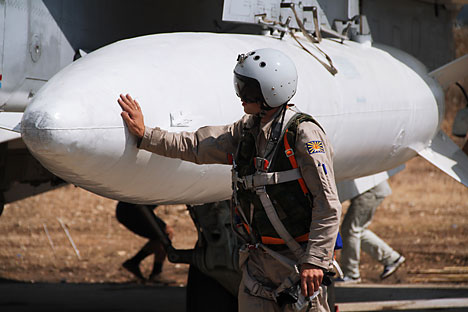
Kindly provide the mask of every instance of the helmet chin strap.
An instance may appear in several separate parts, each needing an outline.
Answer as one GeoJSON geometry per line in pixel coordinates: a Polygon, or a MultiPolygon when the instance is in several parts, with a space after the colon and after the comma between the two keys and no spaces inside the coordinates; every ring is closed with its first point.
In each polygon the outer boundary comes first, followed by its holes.
{"type": "Polygon", "coordinates": [[[264,102],[263,101],[261,102],[257,102],[260,103],[260,112],[255,115],[256,116],[260,118],[260,119],[264,117],[269,110],[273,109],[273,108],[269,106],[264,102]]]}
{"type": "Polygon", "coordinates": [[[261,110],[260,114],[263,115],[265,115],[267,111],[269,111],[273,109],[275,107],[272,107],[268,106],[265,102],[261,102],[261,110]]]}
{"type": "MultiPolygon", "coordinates": [[[[261,110],[257,115],[260,119],[264,117],[267,113],[269,111],[275,108],[276,107],[271,107],[266,104],[265,102],[261,102],[261,110]]],[[[288,106],[285,104],[281,105],[281,110],[283,110],[288,106]]]]}

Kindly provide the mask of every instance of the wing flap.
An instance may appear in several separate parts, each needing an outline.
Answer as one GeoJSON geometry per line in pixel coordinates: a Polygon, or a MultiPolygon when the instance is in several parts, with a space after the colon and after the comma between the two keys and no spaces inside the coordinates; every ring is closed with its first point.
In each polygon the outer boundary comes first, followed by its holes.
{"type": "Polygon", "coordinates": [[[8,130],[14,132],[21,133],[21,121],[23,114],[22,112],[3,112],[1,113],[0,114],[0,129],[8,130]]]}
{"type": "Polygon", "coordinates": [[[463,56],[435,70],[429,73],[429,75],[435,78],[445,90],[447,88],[452,84],[465,78],[468,74],[468,54],[463,56]]]}
{"type": "Polygon", "coordinates": [[[441,129],[434,138],[429,146],[418,152],[418,154],[443,171],[459,182],[468,187],[468,157],[441,129]]]}
{"type": "Polygon", "coordinates": [[[0,143],[10,141],[16,139],[21,138],[21,132],[20,134],[21,126],[21,120],[24,113],[2,112],[0,114],[0,143]]]}

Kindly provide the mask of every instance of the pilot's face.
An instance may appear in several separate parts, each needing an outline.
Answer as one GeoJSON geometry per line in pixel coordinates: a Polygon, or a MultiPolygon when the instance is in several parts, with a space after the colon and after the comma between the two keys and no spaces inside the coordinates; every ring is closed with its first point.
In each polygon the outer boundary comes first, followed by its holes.
{"type": "Polygon", "coordinates": [[[260,113],[261,109],[261,104],[257,102],[246,102],[242,101],[242,105],[246,114],[256,114],[260,113]]]}

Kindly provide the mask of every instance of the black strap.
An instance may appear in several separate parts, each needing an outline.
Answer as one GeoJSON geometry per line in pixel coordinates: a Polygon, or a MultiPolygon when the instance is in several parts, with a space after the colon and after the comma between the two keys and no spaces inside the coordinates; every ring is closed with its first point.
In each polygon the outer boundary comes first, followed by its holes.
{"type": "Polygon", "coordinates": [[[282,133],[282,130],[287,107],[285,104],[282,108],[282,110],[276,117],[272,124],[272,125],[266,148],[265,147],[265,152],[263,156],[266,159],[271,160],[277,145],[282,133]],[[281,115],[281,121],[278,120],[281,115]]]}

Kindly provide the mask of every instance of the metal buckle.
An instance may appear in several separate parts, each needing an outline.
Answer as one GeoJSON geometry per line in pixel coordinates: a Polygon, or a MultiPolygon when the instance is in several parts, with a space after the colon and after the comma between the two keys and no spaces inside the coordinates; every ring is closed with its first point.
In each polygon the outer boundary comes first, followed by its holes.
{"type": "Polygon", "coordinates": [[[247,59],[248,55],[246,54],[239,54],[237,58],[238,65],[239,64],[241,64],[247,59]]]}
{"type": "Polygon", "coordinates": [[[269,166],[269,162],[267,159],[259,157],[254,157],[254,163],[256,170],[260,171],[265,172],[267,171],[269,166]]]}
{"type": "Polygon", "coordinates": [[[255,244],[247,244],[247,248],[250,250],[258,249],[259,248],[259,244],[257,243],[255,244]]]}
{"type": "Polygon", "coordinates": [[[252,189],[253,187],[253,176],[251,175],[247,175],[249,176],[245,176],[241,178],[240,177],[240,182],[241,182],[245,189],[252,189]]]}
{"type": "Polygon", "coordinates": [[[285,150],[285,153],[288,158],[294,155],[294,152],[292,148],[285,150]]]}
{"type": "Polygon", "coordinates": [[[260,195],[261,194],[266,193],[266,187],[264,186],[257,186],[259,187],[255,187],[255,190],[256,194],[260,195]]]}

